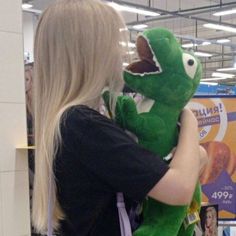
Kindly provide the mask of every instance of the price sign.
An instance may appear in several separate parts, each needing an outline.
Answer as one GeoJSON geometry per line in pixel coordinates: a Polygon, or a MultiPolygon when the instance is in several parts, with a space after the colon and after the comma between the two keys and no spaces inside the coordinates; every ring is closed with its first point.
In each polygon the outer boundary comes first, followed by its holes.
{"type": "Polygon", "coordinates": [[[226,210],[231,213],[236,214],[235,209],[235,207],[231,207],[236,205],[235,194],[234,190],[235,188],[235,183],[233,182],[232,181],[227,172],[224,171],[219,177],[216,182],[209,184],[207,184],[202,187],[203,191],[207,196],[209,200],[209,202],[213,203],[218,204],[219,208],[219,210],[226,210]]]}
{"type": "Polygon", "coordinates": [[[218,200],[222,199],[225,200],[229,200],[233,198],[233,194],[226,191],[222,192],[224,191],[217,191],[219,192],[214,192],[211,197],[214,199],[220,199],[218,200]]]}

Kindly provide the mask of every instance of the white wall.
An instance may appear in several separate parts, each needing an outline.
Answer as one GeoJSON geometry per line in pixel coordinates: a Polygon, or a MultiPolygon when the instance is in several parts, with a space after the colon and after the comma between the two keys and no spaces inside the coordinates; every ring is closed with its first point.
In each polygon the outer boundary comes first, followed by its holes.
{"type": "Polygon", "coordinates": [[[22,13],[21,8],[21,0],[0,0],[0,236],[30,236],[30,230],[29,205],[28,182],[28,173],[26,151],[16,150],[16,146],[27,145],[26,132],[26,118],[25,105],[24,82],[23,51],[22,13]]]}

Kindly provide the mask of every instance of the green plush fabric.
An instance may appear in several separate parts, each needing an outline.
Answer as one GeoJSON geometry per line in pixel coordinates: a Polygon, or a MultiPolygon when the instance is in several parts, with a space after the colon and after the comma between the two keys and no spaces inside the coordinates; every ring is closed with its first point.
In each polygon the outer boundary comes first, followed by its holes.
{"type": "MultiPolygon", "coordinates": [[[[137,136],[139,144],[164,159],[177,144],[178,138],[178,128],[177,123],[181,112],[184,107],[191,98],[196,90],[202,75],[202,69],[201,64],[195,56],[188,52],[184,51],[172,33],[165,29],[161,28],[145,30],[137,39],[137,49],[140,60],[129,65],[124,72],[124,80],[129,87],[138,93],[142,94],[145,98],[139,103],[138,108],[132,98],[125,96],[118,97],[116,105],[115,118],[118,123],[125,129],[130,131],[137,136]],[[148,103],[150,107],[145,107],[148,103]]],[[[147,198],[143,205],[143,216],[144,220],[141,226],[134,232],[134,236],[192,236],[194,231],[194,223],[185,229],[183,222],[186,216],[190,206],[172,206],[147,198]]],[[[200,211],[201,197],[200,185],[197,184],[193,199],[193,203],[197,203],[200,211]]]]}

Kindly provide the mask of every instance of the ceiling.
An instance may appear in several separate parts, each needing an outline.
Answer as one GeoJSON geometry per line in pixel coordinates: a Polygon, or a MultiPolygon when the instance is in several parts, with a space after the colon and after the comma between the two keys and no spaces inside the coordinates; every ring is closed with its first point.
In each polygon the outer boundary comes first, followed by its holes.
{"type": "MultiPolygon", "coordinates": [[[[204,70],[204,78],[211,78],[213,72],[220,68],[233,67],[234,62],[236,62],[236,13],[231,15],[219,17],[220,16],[213,16],[213,13],[222,10],[236,9],[236,1],[224,0],[142,0],[128,0],[122,1],[114,0],[114,2],[139,8],[150,9],[161,14],[160,16],[148,17],[133,13],[122,12],[130,32],[130,40],[134,42],[139,31],[132,28],[135,25],[140,23],[147,24],[149,28],[154,27],[165,27],[174,32],[182,44],[193,43],[201,44],[204,42],[212,43],[210,45],[200,46],[196,46],[186,49],[212,54],[207,57],[200,57],[204,70]],[[219,24],[230,26],[235,28],[235,33],[212,29],[210,29],[202,26],[207,23],[219,24]],[[227,43],[217,43],[216,40],[224,38],[231,40],[227,43]]],[[[24,2],[31,2],[33,5],[33,9],[43,10],[49,3],[55,0],[34,0],[32,1],[24,0],[24,2]]],[[[219,83],[234,85],[236,84],[236,77],[216,81],[219,83]]],[[[236,76],[236,70],[227,72],[236,76]]],[[[133,59],[136,59],[136,54],[132,55],[133,59]]]]}

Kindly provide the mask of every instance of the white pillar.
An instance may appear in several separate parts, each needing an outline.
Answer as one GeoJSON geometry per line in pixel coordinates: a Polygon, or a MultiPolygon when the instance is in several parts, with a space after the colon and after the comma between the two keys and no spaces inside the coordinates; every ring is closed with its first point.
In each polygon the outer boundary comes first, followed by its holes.
{"type": "Polygon", "coordinates": [[[23,48],[22,15],[21,6],[23,0],[0,0],[0,236],[30,236],[29,198],[28,181],[27,151],[23,150],[17,150],[16,147],[21,146],[26,146],[27,142],[26,133],[26,117],[25,104],[24,81],[23,48]]]}
{"type": "Polygon", "coordinates": [[[34,32],[34,17],[35,17],[32,13],[28,12],[23,12],[23,32],[24,48],[24,52],[29,54],[29,62],[32,62],[33,60],[33,50],[34,32]]]}

